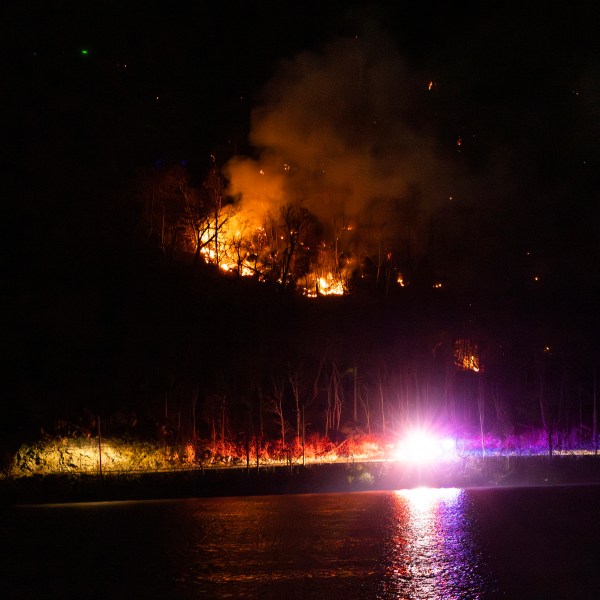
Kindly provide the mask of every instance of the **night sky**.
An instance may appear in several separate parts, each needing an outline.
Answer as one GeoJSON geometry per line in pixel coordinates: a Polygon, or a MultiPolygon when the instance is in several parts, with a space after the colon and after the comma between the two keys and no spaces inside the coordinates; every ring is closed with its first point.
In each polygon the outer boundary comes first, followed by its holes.
{"type": "MultiPolygon", "coordinates": [[[[138,168],[183,161],[193,170],[205,170],[211,152],[223,166],[234,155],[255,156],[268,141],[252,135],[251,116],[270,104],[274,87],[298,60],[321,61],[321,76],[330,80],[346,57],[330,55],[335,44],[356,39],[366,69],[377,68],[398,80],[397,86],[371,86],[372,101],[356,105],[338,122],[323,114],[322,126],[343,129],[348,144],[353,143],[352,128],[359,127],[361,118],[384,117],[387,140],[396,133],[407,137],[408,152],[399,155],[421,172],[414,178],[432,198],[451,197],[471,212],[476,223],[467,233],[479,244],[494,244],[488,256],[505,251],[517,262],[525,252],[537,257],[546,277],[557,283],[566,277],[597,281],[597,189],[599,114],[597,12],[593,2],[577,2],[551,7],[544,3],[486,3],[475,9],[439,2],[409,3],[289,2],[144,2],[26,2],[3,8],[4,38],[8,43],[5,109],[10,143],[6,160],[17,174],[17,213],[32,225],[35,214],[53,219],[69,202],[63,198],[79,188],[92,195],[102,186],[121,186],[138,168]],[[483,226],[488,241],[477,236],[483,226]]],[[[342,115],[349,98],[341,85],[325,97],[342,115]]],[[[444,212],[437,202],[426,200],[429,209],[444,212]]],[[[292,85],[277,92],[292,95],[292,85]]]]}
{"type": "MultiPolygon", "coordinates": [[[[177,163],[200,177],[208,169],[211,153],[229,174],[237,163],[264,164],[290,156],[298,164],[315,160],[331,165],[330,186],[350,190],[350,207],[359,215],[371,209],[367,199],[419,190],[419,210],[435,223],[456,223],[445,243],[444,265],[467,288],[487,287],[495,294],[542,286],[560,302],[592,307],[599,284],[598,208],[600,105],[598,10],[594,1],[505,3],[395,2],[241,2],[89,0],[85,2],[23,0],[2,6],[4,143],[3,162],[10,176],[5,201],[7,220],[8,298],[18,318],[12,356],[18,376],[14,387],[21,398],[37,395],[28,386],[55,389],[39,372],[73,368],[72,356],[53,367],[46,364],[54,342],[78,348],[101,338],[93,370],[100,381],[109,349],[131,309],[105,308],[122,296],[133,308],[145,291],[122,292],[136,276],[143,280],[146,250],[138,243],[136,205],[131,200],[139,172],[177,163]],[[39,373],[35,384],[23,384],[27,372],[39,373]]],[[[416,251],[426,256],[433,242],[425,241],[416,251]]]]}

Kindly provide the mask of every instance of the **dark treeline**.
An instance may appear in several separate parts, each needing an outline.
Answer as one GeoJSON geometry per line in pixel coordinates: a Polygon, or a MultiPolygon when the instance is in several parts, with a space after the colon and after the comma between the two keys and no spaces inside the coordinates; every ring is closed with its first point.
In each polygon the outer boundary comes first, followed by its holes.
{"type": "Polygon", "coordinates": [[[149,438],[235,440],[251,435],[293,443],[303,432],[338,439],[355,432],[391,435],[409,421],[430,421],[458,434],[485,431],[502,437],[531,428],[545,430],[551,441],[558,434],[586,442],[597,438],[595,402],[599,351],[594,322],[597,288],[572,287],[567,279],[532,286],[517,272],[514,281],[506,281],[507,267],[493,286],[485,287],[474,271],[471,286],[432,289],[430,282],[404,287],[368,286],[342,298],[303,298],[281,285],[224,275],[194,256],[173,257],[163,251],[147,230],[146,203],[140,202],[134,170],[111,170],[110,153],[99,152],[90,163],[81,160],[82,145],[73,136],[56,148],[42,140],[10,192],[8,219],[14,235],[5,238],[11,259],[5,280],[7,380],[0,424],[3,444],[7,450],[41,434],[95,434],[99,416],[106,434],[126,434],[149,438]],[[457,366],[457,352],[476,347],[479,372],[457,366]]]}
{"type": "Polygon", "coordinates": [[[140,213],[126,191],[117,193],[104,188],[82,209],[73,198],[72,213],[42,222],[36,236],[30,231],[20,268],[11,274],[8,391],[3,408],[3,442],[7,449],[41,434],[96,435],[99,417],[104,433],[176,441],[203,438],[217,443],[254,437],[292,444],[302,436],[321,435],[337,441],[358,432],[391,437],[408,423],[431,423],[457,435],[493,434],[501,438],[531,429],[544,430],[550,442],[560,436],[571,443],[597,441],[596,386],[598,347],[593,328],[593,290],[525,288],[502,294],[408,286],[386,294],[369,289],[340,298],[306,299],[275,285],[224,275],[203,262],[170,260],[143,234],[140,213]],[[460,362],[464,354],[475,358],[476,373],[460,362]]]}
{"type": "MultiPolygon", "coordinates": [[[[544,85],[530,85],[530,72],[539,72],[536,52],[515,82],[490,68],[486,56],[502,57],[499,48],[517,53],[503,68],[523,61],[518,45],[504,43],[503,26],[488,40],[494,51],[480,54],[474,44],[489,33],[456,16],[464,32],[455,59],[445,58],[444,46],[424,63],[447,65],[460,81],[479,83],[461,112],[463,94],[445,92],[440,133],[454,151],[458,134],[466,138],[459,157],[492,186],[507,184],[495,209],[478,200],[475,213],[454,205],[437,215],[413,284],[405,288],[367,285],[345,298],[301,298],[283,286],[224,276],[192,254],[182,261],[162,250],[148,231],[148,201],[139,203],[136,170],[167,162],[187,163],[203,182],[208,155],[214,154],[221,165],[246,147],[253,96],[269,77],[281,51],[291,55],[323,38],[330,25],[302,5],[260,9],[270,24],[321,24],[307,41],[305,28],[263,27],[263,36],[245,22],[254,9],[235,1],[236,12],[197,2],[182,3],[190,10],[160,2],[141,19],[136,5],[96,2],[97,11],[67,2],[25,2],[7,11],[5,34],[15,53],[8,53],[6,172],[3,293],[5,369],[7,374],[0,409],[0,441],[7,451],[40,434],[94,434],[99,418],[106,433],[169,439],[199,437],[218,441],[260,436],[292,443],[303,432],[337,439],[355,432],[392,435],[408,421],[429,420],[457,433],[486,431],[502,437],[532,428],[544,430],[552,443],[560,436],[597,442],[596,389],[600,356],[594,323],[598,297],[597,188],[597,126],[587,69],[576,70],[581,85],[570,82],[559,105],[538,103],[549,96],[544,85]],[[432,290],[431,280],[418,283],[431,249],[462,285],[432,290]],[[512,182],[486,170],[498,159],[491,145],[499,138],[516,149],[502,162],[512,182]],[[452,222],[457,226],[448,240],[434,236],[452,222]],[[492,98],[492,112],[474,109],[492,98]]],[[[429,18],[403,19],[402,47],[415,60],[436,37],[458,38],[444,11],[438,14],[432,35],[429,18]]],[[[562,17],[555,24],[561,36],[543,35],[567,49],[576,38],[589,57],[579,25],[565,34],[562,17]]],[[[337,11],[327,3],[310,3],[313,10],[337,11]]],[[[561,71],[572,73],[571,59],[564,53],[561,71]]],[[[514,15],[506,13],[506,28],[514,31],[514,15]]],[[[524,20],[522,44],[532,33],[524,20]]]]}

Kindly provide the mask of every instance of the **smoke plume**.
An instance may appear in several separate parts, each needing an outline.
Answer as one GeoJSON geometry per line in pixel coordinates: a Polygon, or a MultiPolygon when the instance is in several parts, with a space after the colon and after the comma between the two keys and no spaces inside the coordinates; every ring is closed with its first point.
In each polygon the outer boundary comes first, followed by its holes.
{"type": "Polygon", "coordinates": [[[432,129],[423,117],[423,103],[427,101],[427,82],[410,72],[391,40],[378,28],[371,25],[359,36],[334,39],[317,51],[307,51],[280,63],[274,77],[265,87],[252,115],[251,142],[258,151],[258,159],[237,156],[229,162],[226,169],[230,184],[230,193],[240,198],[242,209],[257,225],[268,210],[275,215],[286,202],[300,203],[316,215],[326,230],[335,221],[343,220],[361,239],[360,243],[389,241],[406,234],[406,215],[427,214],[443,199],[448,199],[448,167],[436,153],[436,139],[432,129]]]}

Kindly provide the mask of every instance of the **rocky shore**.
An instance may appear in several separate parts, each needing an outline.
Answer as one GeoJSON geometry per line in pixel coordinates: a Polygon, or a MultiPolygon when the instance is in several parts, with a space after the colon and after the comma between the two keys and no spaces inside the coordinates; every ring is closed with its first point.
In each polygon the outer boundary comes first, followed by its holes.
{"type": "Polygon", "coordinates": [[[403,489],[422,486],[443,487],[534,486],[600,483],[600,456],[516,456],[501,456],[482,459],[473,457],[431,465],[409,465],[397,462],[355,462],[251,468],[232,468],[113,474],[103,476],[90,474],[63,474],[0,479],[0,502],[4,504],[53,503],[178,498],[366,491],[403,489]]]}

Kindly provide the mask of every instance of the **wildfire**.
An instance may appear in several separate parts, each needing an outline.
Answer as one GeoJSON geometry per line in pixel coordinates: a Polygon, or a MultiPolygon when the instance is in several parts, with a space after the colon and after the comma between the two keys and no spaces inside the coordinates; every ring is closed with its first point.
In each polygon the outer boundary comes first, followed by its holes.
{"type": "Polygon", "coordinates": [[[307,275],[305,284],[302,289],[302,293],[309,298],[316,298],[320,296],[342,296],[348,291],[342,278],[336,277],[333,273],[329,272],[320,276],[314,273],[307,275]]]}
{"type": "Polygon", "coordinates": [[[345,291],[342,281],[335,279],[332,273],[328,273],[326,277],[320,277],[318,281],[319,287],[319,293],[323,295],[343,295],[345,291]]]}
{"type": "Polygon", "coordinates": [[[454,354],[454,358],[456,367],[462,370],[468,371],[472,371],[476,373],[482,371],[479,355],[478,346],[467,339],[459,339],[455,341],[454,354]]]}
{"type": "MultiPolygon", "coordinates": [[[[192,182],[184,167],[178,166],[154,173],[144,189],[147,230],[165,255],[212,265],[224,274],[240,277],[252,277],[259,281],[278,285],[286,289],[295,289],[307,297],[340,296],[348,293],[352,279],[359,270],[364,278],[363,267],[373,268],[373,248],[356,237],[357,224],[354,215],[325,202],[323,210],[330,216],[315,213],[301,200],[291,200],[285,181],[295,176],[296,168],[286,161],[276,169],[267,169],[244,163],[236,168],[236,184],[229,183],[211,156],[211,169],[201,185],[192,182]]],[[[407,283],[403,275],[395,273],[390,250],[381,255],[381,248],[376,251],[387,260],[387,277],[395,276],[398,286],[405,287],[407,283]]]]}

